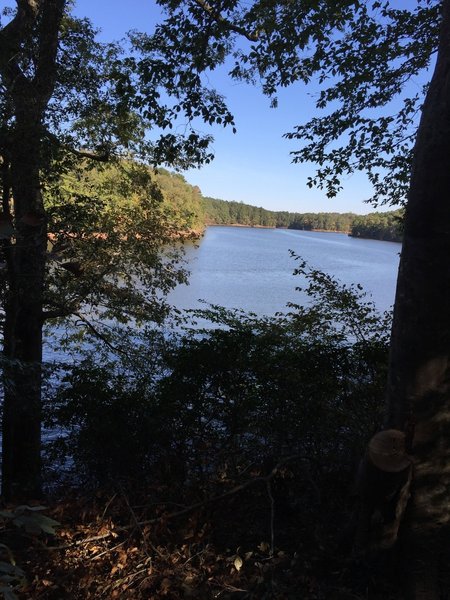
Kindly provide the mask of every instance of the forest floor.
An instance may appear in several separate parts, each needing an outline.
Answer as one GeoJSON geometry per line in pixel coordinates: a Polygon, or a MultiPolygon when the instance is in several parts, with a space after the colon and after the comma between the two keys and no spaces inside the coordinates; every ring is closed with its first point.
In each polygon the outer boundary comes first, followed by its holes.
{"type": "Polygon", "coordinates": [[[26,576],[14,589],[15,595],[4,594],[6,599],[44,600],[134,599],[139,600],[219,599],[224,600],[389,600],[395,597],[386,583],[386,565],[376,568],[360,558],[352,558],[337,550],[332,538],[319,527],[308,530],[296,526],[296,516],[274,513],[274,497],[264,489],[256,495],[245,491],[218,502],[185,506],[169,504],[149,507],[144,501],[140,506],[121,493],[109,494],[98,492],[94,496],[83,497],[73,492],[46,509],[45,514],[59,522],[56,535],[37,536],[15,528],[3,528],[2,540],[26,576]]]}

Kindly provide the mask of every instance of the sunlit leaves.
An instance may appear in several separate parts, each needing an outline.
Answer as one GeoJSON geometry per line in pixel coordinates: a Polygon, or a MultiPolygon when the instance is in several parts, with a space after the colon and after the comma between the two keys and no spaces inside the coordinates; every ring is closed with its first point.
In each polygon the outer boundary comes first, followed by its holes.
{"type": "Polygon", "coordinates": [[[230,26],[183,2],[160,2],[167,10],[167,20],[158,29],[158,39],[167,40],[181,63],[195,65],[198,73],[216,68],[220,62],[212,51],[222,39],[226,43],[225,51],[235,59],[229,75],[233,78],[261,85],[263,92],[271,98],[272,105],[276,107],[278,90],[297,82],[312,84],[318,115],[285,135],[288,139],[300,141],[300,148],[292,153],[294,162],[308,162],[318,165],[308,184],[325,190],[328,196],[335,196],[341,188],[343,179],[356,171],[366,172],[373,187],[372,203],[404,204],[409,178],[412,152],[418,121],[418,116],[426,91],[427,72],[436,51],[440,18],[440,4],[437,0],[413,2],[410,8],[398,8],[388,1],[367,3],[359,0],[343,0],[339,2],[294,0],[262,0],[243,6],[234,1],[223,3],[210,2],[212,9],[226,19],[230,26]],[[258,32],[257,38],[249,45],[236,32],[240,29],[258,32]],[[186,44],[180,32],[189,32],[191,42],[186,44]]]}
{"type": "Polygon", "coordinates": [[[157,174],[138,162],[122,161],[96,171],[80,164],[47,191],[49,226],[48,268],[45,317],[49,318],[73,316],[79,330],[97,331],[105,339],[109,337],[109,330],[112,322],[135,325],[154,320],[159,322],[165,318],[168,312],[165,296],[176,284],[186,280],[186,273],[179,261],[182,255],[182,247],[175,242],[180,238],[188,237],[200,226],[202,210],[198,191],[186,183],[183,177],[161,169],[157,174]]]}

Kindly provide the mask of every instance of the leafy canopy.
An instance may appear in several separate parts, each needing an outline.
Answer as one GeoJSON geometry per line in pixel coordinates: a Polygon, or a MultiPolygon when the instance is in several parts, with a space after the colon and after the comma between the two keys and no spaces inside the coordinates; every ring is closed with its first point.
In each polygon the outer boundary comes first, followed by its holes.
{"type": "MultiPolygon", "coordinates": [[[[163,164],[186,168],[212,159],[208,147],[211,137],[198,133],[192,125],[193,116],[199,115],[210,123],[232,120],[220,96],[203,88],[196,72],[180,77],[170,61],[156,55],[154,40],[148,36],[135,33],[118,43],[105,43],[97,40],[98,31],[87,18],[78,18],[71,14],[71,2],[66,2],[65,13],[59,30],[54,89],[44,109],[42,128],[42,137],[47,146],[47,159],[57,158],[59,167],[66,160],[84,157],[100,160],[133,155],[154,164],[163,164]],[[177,134],[172,131],[175,124],[184,125],[177,134]]],[[[37,81],[43,33],[38,18],[31,28],[17,42],[17,51],[13,58],[15,72],[30,83],[37,81]]],[[[5,154],[15,121],[13,106],[13,88],[4,76],[0,82],[3,92],[0,101],[2,149],[5,154]]],[[[21,10],[19,1],[17,9],[5,8],[0,15],[0,26],[4,33],[12,26],[21,10]]],[[[55,164],[47,160],[47,167],[54,172],[55,164]]],[[[46,162],[42,156],[42,168],[46,162]]]]}
{"type": "Polygon", "coordinates": [[[113,321],[135,327],[150,321],[160,322],[168,315],[169,307],[163,298],[177,283],[186,282],[187,274],[182,262],[183,248],[178,241],[193,238],[202,223],[201,197],[198,189],[186,183],[183,176],[163,170],[156,172],[136,161],[124,160],[98,169],[88,168],[86,162],[81,162],[47,189],[46,200],[49,223],[49,235],[44,320],[71,316],[77,332],[95,331],[106,341],[113,321]]]}
{"type": "Polygon", "coordinates": [[[312,162],[318,166],[308,183],[325,190],[330,198],[339,191],[343,178],[356,171],[365,171],[374,188],[372,203],[404,203],[409,178],[412,148],[418,124],[418,115],[426,90],[426,74],[436,50],[440,17],[440,0],[415,0],[408,9],[392,1],[339,0],[335,2],[300,0],[258,0],[243,4],[236,0],[187,2],[176,0],[160,0],[167,13],[166,21],[159,26],[153,39],[159,50],[177,68],[180,79],[189,68],[205,73],[224,63],[232,78],[259,84],[274,106],[277,102],[277,89],[296,83],[318,82],[314,99],[318,115],[286,134],[287,138],[302,141],[301,147],[292,153],[294,162],[312,162]]]}
{"type": "MultiPolygon", "coordinates": [[[[98,42],[96,29],[88,19],[80,19],[71,14],[72,2],[66,2],[61,24],[46,18],[57,10],[51,3],[24,3],[18,0],[16,8],[3,9],[0,16],[0,31],[5,41],[0,50],[0,155],[3,208],[1,237],[6,253],[14,253],[24,225],[49,234],[43,319],[74,315],[80,320],[115,319],[137,323],[150,318],[161,320],[168,311],[162,298],[177,283],[185,279],[186,273],[176,265],[181,252],[169,246],[177,236],[199,226],[199,195],[190,187],[165,172],[155,175],[144,164],[166,164],[176,168],[187,168],[211,160],[210,137],[196,131],[192,122],[198,114],[210,123],[232,120],[220,96],[205,89],[195,71],[180,79],[171,63],[155,53],[154,42],[150,37],[136,33],[120,43],[98,42]],[[16,136],[21,103],[29,107],[39,103],[39,117],[32,135],[39,138],[39,195],[44,201],[23,216],[12,188],[12,150],[17,144],[16,136]],[[40,94],[39,81],[46,63],[45,44],[49,26],[57,41],[56,64],[47,96],[40,94]],[[12,57],[8,56],[10,36],[17,47],[12,57]],[[21,83],[20,92],[11,77],[13,72],[21,83]],[[158,189],[158,181],[166,187],[165,193],[158,189]]],[[[8,260],[0,273],[3,294],[7,294],[11,279],[8,260]]]]}

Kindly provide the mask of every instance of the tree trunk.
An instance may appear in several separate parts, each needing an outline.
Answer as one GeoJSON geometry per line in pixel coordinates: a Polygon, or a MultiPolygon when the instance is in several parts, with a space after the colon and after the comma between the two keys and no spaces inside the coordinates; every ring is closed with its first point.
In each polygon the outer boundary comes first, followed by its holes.
{"type": "Polygon", "coordinates": [[[450,540],[450,296],[450,6],[450,0],[442,0],[443,14],[440,42],[436,67],[424,105],[414,153],[411,183],[405,218],[405,232],[396,295],[392,336],[388,389],[388,427],[402,429],[406,423],[415,423],[412,451],[415,462],[412,496],[405,525],[405,558],[408,569],[407,598],[417,600],[437,600],[440,596],[437,571],[439,556],[447,551],[450,540]]]}
{"type": "Polygon", "coordinates": [[[39,128],[36,124],[36,119],[25,119],[22,124],[18,118],[10,150],[12,183],[16,229],[16,244],[10,244],[8,260],[8,287],[5,311],[4,342],[5,369],[4,375],[3,454],[3,470],[2,493],[7,500],[23,501],[40,494],[41,369],[42,357],[42,307],[44,287],[46,244],[46,226],[39,179],[39,157],[40,151],[39,128]],[[22,218],[28,214],[43,216],[39,225],[30,226],[22,218]]]}
{"type": "MultiPolygon", "coordinates": [[[[40,494],[42,335],[42,324],[47,235],[45,212],[41,192],[40,174],[44,161],[41,142],[45,112],[55,87],[57,71],[56,61],[60,26],[66,0],[20,0],[14,18],[0,32],[0,73],[13,117],[11,125],[5,120],[2,143],[3,161],[6,155],[10,169],[13,204],[14,236],[4,244],[7,263],[7,287],[5,304],[4,339],[4,382],[2,493],[7,500],[23,501],[40,494]],[[27,59],[33,46],[33,62],[27,59]]],[[[9,216],[8,198],[3,197],[3,220],[9,216]]]]}

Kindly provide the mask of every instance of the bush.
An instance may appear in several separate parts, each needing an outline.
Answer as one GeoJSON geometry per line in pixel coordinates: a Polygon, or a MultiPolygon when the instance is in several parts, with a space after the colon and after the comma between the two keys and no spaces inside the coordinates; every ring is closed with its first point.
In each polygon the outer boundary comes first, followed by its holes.
{"type": "Polygon", "coordinates": [[[212,328],[185,327],[174,336],[152,334],[133,338],[134,357],[119,355],[114,359],[91,352],[67,374],[57,394],[54,415],[57,425],[65,432],[58,442],[61,455],[70,455],[78,475],[97,484],[124,482],[128,479],[144,484],[153,483],[177,490],[191,488],[201,495],[212,493],[225,481],[235,482],[254,465],[263,470],[290,456],[296,456],[318,484],[336,475],[336,481],[347,481],[366,441],[379,425],[387,358],[388,315],[380,316],[358,287],[341,286],[331,277],[312,269],[300,261],[296,272],[306,284],[304,291],[310,300],[306,305],[290,305],[290,313],[265,319],[215,306],[190,313],[191,322],[208,319],[212,328]]]}

